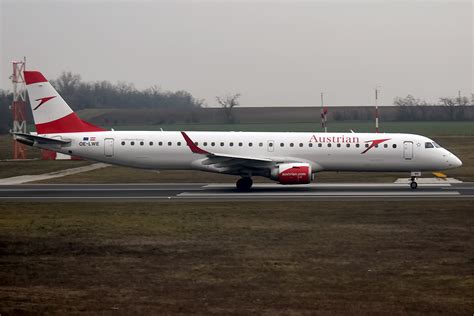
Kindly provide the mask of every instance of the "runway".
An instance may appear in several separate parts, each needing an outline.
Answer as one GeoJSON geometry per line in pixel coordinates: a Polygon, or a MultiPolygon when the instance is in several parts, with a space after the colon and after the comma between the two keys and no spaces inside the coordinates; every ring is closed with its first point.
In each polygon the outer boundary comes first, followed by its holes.
{"type": "Polygon", "coordinates": [[[240,201],[247,200],[251,201],[260,200],[400,200],[423,199],[474,199],[474,182],[460,183],[420,184],[417,190],[411,190],[407,184],[391,183],[344,183],[322,184],[316,183],[307,185],[287,186],[276,184],[255,184],[250,192],[237,192],[233,183],[216,184],[196,183],[121,184],[48,184],[10,185],[0,185],[0,201],[7,201],[140,201],[159,200],[182,201],[190,200],[199,201],[214,201],[219,200],[240,201]]]}

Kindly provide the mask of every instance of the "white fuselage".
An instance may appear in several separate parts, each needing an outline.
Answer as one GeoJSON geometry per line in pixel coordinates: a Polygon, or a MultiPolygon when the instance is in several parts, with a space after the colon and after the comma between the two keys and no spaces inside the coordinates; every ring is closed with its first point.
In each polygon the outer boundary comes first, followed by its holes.
{"type": "MultiPolygon", "coordinates": [[[[310,164],[313,173],[321,171],[432,171],[459,167],[462,163],[456,156],[424,136],[409,134],[375,133],[305,133],[283,132],[187,132],[192,141],[204,150],[216,154],[261,158],[269,158],[277,162],[301,162],[310,164]]],[[[53,134],[41,135],[51,138],[58,138],[71,141],[69,145],[55,147],[40,145],[35,146],[97,161],[126,166],[151,169],[165,169],[200,170],[235,174],[235,170],[230,172],[212,165],[208,165],[201,163],[207,158],[200,154],[193,153],[180,132],[156,131],[105,131],[93,132],[53,134]]],[[[254,175],[264,175],[264,172],[254,171],[254,175]]]]}

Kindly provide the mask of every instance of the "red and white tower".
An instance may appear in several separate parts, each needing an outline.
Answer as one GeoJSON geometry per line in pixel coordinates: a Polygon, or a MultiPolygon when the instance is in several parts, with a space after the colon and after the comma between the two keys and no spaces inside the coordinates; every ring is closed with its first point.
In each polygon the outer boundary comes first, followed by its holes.
{"type": "MultiPolygon", "coordinates": [[[[26,87],[23,73],[25,69],[26,59],[24,56],[23,61],[13,61],[13,73],[11,77],[13,86],[13,101],[11,107],[12,112],[13,122],[12,132],[19,133],[27,133],[26,114],[26,87]]],[[[20,143],[13,140],[13,159],[26,159],[27,153],[26,146],[20,143]]]]}

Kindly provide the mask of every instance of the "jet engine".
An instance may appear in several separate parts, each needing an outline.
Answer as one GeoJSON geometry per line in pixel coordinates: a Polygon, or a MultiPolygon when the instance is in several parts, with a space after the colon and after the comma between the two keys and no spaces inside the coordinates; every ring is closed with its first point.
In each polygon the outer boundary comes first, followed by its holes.
{"type": "Polygon", "coordinates": [[[312,178],[311,166],[307,163],[284,163],[274,167],[270,173],[270,178],[274,180],[278,181],[282,184],[307,184],[311,182],[312,178]]]}

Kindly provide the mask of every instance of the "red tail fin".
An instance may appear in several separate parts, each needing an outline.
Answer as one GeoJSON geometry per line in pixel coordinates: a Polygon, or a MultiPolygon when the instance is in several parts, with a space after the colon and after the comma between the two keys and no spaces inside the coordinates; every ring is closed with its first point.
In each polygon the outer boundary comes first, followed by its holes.
{"type": "Polygon", "coordinates": [[[103,131],[105,130],[82,120],[77,116],[53,87],[40,72],[34,71],[25,71],[24,76],[33,113],[36,129],[38,134],[60,133],[85,132],[92,132],[103,131]]]}

